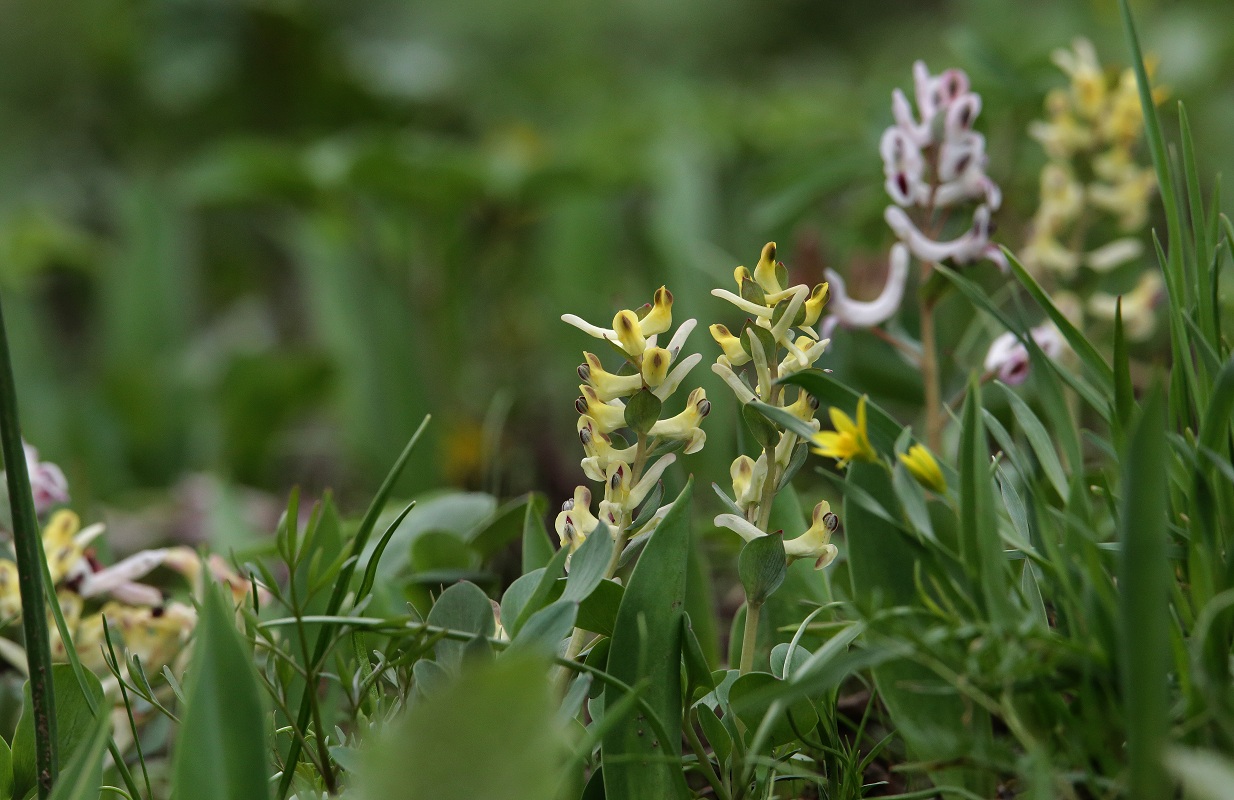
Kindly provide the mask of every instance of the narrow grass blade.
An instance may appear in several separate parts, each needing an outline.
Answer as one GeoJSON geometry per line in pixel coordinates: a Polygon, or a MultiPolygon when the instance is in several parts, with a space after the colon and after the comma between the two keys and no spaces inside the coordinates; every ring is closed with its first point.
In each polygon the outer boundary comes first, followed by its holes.
{"type": "Polygon", "coordinates": [[[3,452],[13,527],[13,542],[18,572],[21,606],[30,612],[22,615],[23,628],[31,692],[31,712],[37,721],[35,758],[37,770],[39,798],[46,798],[50,792],[58,771],[55,698],[51,680],[52,666],[47,619],[43,612],[45,591],[44,581],[45,561],[41,535],[30,485],[19,421],[15,383],[3,314],[0,310],[0,448],[3,452]]]}
{"type": "Polygon", "coordinates": [[[1122,501],[1118,529],[1122,546],[1119,558],[1120,659],[1122,668],[1122,691],[1127,729],[1128,796],[1133,800],[1153,800],[1170,795],[1170,784],[1162,761],[1170,725],[1167,677],[1170,664],[1170,620],[1168,602],[1167,519],[1165,419],[1160,389],[1154,388],[1129,438],[1122,462],[1122,501]]]}

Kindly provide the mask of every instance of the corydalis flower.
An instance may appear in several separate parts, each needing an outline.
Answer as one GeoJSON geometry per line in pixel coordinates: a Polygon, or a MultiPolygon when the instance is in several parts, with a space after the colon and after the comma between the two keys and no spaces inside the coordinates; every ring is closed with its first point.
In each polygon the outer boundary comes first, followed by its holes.
{"type": "MultiPolygon", "coordinates": [[[[995,339],[991,344],[984,362],[985,372],[997,375],[998,379],[1007,385],[1018,385],[1024,383],[1028,376],[1031,364],[1030,356],[1024,344],[1017,335],[1011,332],[1006,332],[995,339]]],[[[1047,357],[1055,360],[1060,357],[1065,347],[1065,343],[1060,331],[1051,321],[1031,329],[1029,333],[1047,357]]]]}
{"type": "Polygon", "coordinates": [[[63,472],[55,463],[40,461],[38,449],[23,441],[26,467],[33,497],[36,514],[42,516],[54,507],[68,502],[69,496],[67,481],[63,472]]]}
{"type": "MultiPolygon", "coordinates": [[[[830,542],[830,536],[838,529],[839,519],[830,509],[830,504],[823,500],[813,509],[812,522],[808,529],[797,537],[784,542],[785,553],[790,561],[800,558],[814,559],[816,569],[821,569],[832,563],[838,554],[838,548],[830,542]]],[[[767,534],[743,517],[735,514],[721,514],[714,519],[715,525],[731,530],[748,542],[767,534]]]]}
{"type": "Polygon", "coordinates": [[[962,265],[989,258],[1005,270],[1007,265],[1000,251],[989,239],[992,229],[989,216],[1001,206],[1001,193],[997,184],[986,175],[985,138],[972,127],[981,109],[981,97],[970,90],[968,77],[963,71],[953,68],[932,76],[923,61],[914,63],[916,114],[902,90],[894,90],[892,106],[895,123],[884,132],[880,145],[886,179],[885,187],[894,204],[884,214],[890,227],[915,256],[930,263],[946,260],[962,265]],[[950,241],[937,241],[922,231],[903,209],[922,209],[928,214],[969,202],[979,202],[969,231],[950,241]]]}
{"type": "Polygon", "coordinates": [[[829,416],[835,431],[822,431],[814,434],[812,441],[814,453],[827,457],[837,459],[837,466],[842,467],[846,466],[853,460],[873,462],[878,460],[878,456],[871,444],[868,436],[867,415],[867,397],[863,395],[858,401],[856,422],[840,409],[833,407],[829,409],[829,416]]]}

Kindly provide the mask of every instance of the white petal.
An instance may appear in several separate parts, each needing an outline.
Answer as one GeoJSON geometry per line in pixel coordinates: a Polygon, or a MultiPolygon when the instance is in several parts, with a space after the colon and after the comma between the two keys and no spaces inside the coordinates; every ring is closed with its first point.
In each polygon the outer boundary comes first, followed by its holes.
{"type": "MultiPolygon", "coordinates": [[[[869,302],[854,300],[847,296],[844,280],[834,271],[828,270],[826,275],[831,288],[831,316],[847,327],[858,328],[867,328],[879,325],[891,318],[901,306],[909,270],[909,251],[902,243],[892,246],[887,282],[877,298],[869,302]]],[[[830,331],[824,331],[823,336],[830,331]]]]}
{"type": "Polygon", "coordinates": [[[766,534],[744,518],[734,514],[729,513],[719,515],[714,518],[714,524],[728,529],[736,533],[748,542],[760,537],[766,534]]]}

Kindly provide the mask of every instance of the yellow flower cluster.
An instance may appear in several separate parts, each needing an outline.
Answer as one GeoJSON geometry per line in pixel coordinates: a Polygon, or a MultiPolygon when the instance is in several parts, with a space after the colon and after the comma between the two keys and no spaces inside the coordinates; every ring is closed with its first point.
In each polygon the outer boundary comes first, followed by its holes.
{"type": "MultiPolygon", "coordinates": [[[[830,340],[820,338],[815,329],[829,295],[828,283],[790,286],[786,266],[776,260],[776,244],[766,243],[753,272],[741,265],[733,272],[738,292],[716,289],[711,292],[751,316],[737,334],[719,323],[709,329],[721,352],[711,369],[727,384],[742,404],[760,402],[780,409],[817,431],[820,426],[814,415],[819,403],[802,389],[789,404],[779,380],[813,366],[825,350],[830,340]],[[753,386],[739,370],[743,369],[752,376],[753,386]]],[[[741,454],[731,463],[732,504],[742,514],[721,514],[715,524],[732,530],[747,540],[764,535],[775,489],[797,462],[804,458],[806,445],[797,432],[767,422],[760,425],[762,450],[756,458],[741,454]]],[[[837,550],[828,541],[838,522],[825,502],[816,507],[814,523],[801,535],[784,543],[789,558],[813,558],[820,569],[833,561],[837,550]]]]}
{"type": "MultiPolygon", "coordinates": [[[[101,523],[82,529],[77,514],[63,508],[53,513],[42,531],[43,544],[53,585],[77,654],[90,669],[102,673],[107,669],[101,655],[104,616],[112,630],[114,643],[140,658],[146,669],[157,671],[172,661],[188,641],[197,618],[193,606],[177,601],[167,601],[159,589],[136,581],[161,565],[182,574],[195,589],[203,570],[199,556],[190,548],[178,547],[142,551],[106,568],[96,562],[88,546],[105,531],[101,523]]],[[[22,614],[17,567],[11,560],[0,559],[0,630],[22,614]]],[[[250,586],[215,556],[208,564],[215,577],[228,585],[237,601],[246,594],[250,586]]],[[[67,649],[54,622],[50,626],[53,659],[67,660],[67,649]]],[[[10,656],[12,648],[2,648],[0,652],[10,656]]]]}
{"type": "Polygon", "coordinates": [[[691,454],[702,449],[707,436],[700,425],[712,408],[702,387],[691,392],[681,413],[661,419],[660,411],[702,357],[698,354],[681,357],[681,350],[696,321],[684,321],[664,347],[658,339],[672,328],[673,296],[665,286],[654,293],[653,301],[637,310],[623,309],[614,316],[612,329],[592,325],[574,314],[563,315],[561,320],[610,345],[623,358],[619,368],[610,372],[597,355],[586,351],[577,372],[583,382],[575,406],[580,416],[576,428],[585,453],[581,463],[585,476],[604,485],[604,495],[596,515],[591,512],[592,492],[585,486],[577,487],[573,497],[564,503],[555,524],[562,546],[576,549],[602,521],[620,542],[628,535],[651,532],[667,511],[667,506],[656,511],[634,531],[628,531],[635,510],[645,501],[665,470],[675,459],[672,449],[691,454]],[[623,431],[634,438],[631,443],[622,435],[623,431]]]}
{"type": "MultiPolygon", "coordinates": [[[[1040,175],[1040,203],[1033,219],[1031,236],[1021,255],[1024,264],[1039,277],[1050,275],[1067,285],[1077,280],[1081,267],[1104,274],[1137,260],[1144,252],[1142,236],[1156,184],[1154,171],[1137,163],[1135,152],[1143,134],[1143,118],[1134,70],[1111,73],[1100,66],[1092,42],[1077,38],[1071,50],[1056,50],[1053,60],[1069,78],[1069,86],[1050,91],[1045,100],[1046,119],[1033,122],[1029,133],[1043,145],[1049,159],[1040,175]]],[[[1141,335],[1152,334],[1152,307],[1132,308],[1131,313],[1147,318],[1133,325],[1141,335]]],[[[1153,95],[1159,103],[1164,95],[1158,89],[1153,95]]],[[[1101,309],[1088,309],[1101,317],[1101,309]]]]}

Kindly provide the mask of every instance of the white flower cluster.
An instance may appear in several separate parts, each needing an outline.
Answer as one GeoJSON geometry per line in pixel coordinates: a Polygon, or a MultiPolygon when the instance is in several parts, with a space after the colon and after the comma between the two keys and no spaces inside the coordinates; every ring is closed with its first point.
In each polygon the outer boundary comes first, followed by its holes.
{"type": "Polygon", "coordinates": [[[990,239],[993,229],[991,214],[1001,206],[1001,189],[986,173],[987,159],[984,136],[972,129],[981,109],[981,97],[970,89],[969,79],[961,69],[950,69],[933,76],[922,61],[914,63],[916,113],[902,90],[893,91],[892,109],[895,123],[884,131],[880,144],[887,191],[893,202],[883,214],[899,241],[891,250],[890,269],[885,287],[877,299],[867,302],[850,299],[840,276],[829,270],[826,277],[833,287],[833,306],[821,332],[825,337],[836,324],[864,329],[888,321],[902,303],[911,255],[930,263],[949,261],[959,266],[989,259],[1005,271],[1009,268],[1003,254],[990,239]],[[939,227],[947,213],[966,203],[977,203],[969,229],[952,240],[939,240],[937,231],[922,228],[939,227]],[[920,224],[909,214],[917,210],[920,224]]]}

